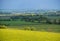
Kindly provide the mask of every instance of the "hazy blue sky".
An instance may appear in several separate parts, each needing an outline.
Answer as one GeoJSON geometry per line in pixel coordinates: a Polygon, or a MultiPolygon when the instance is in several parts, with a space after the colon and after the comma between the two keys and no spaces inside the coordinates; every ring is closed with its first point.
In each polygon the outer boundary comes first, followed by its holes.
{"type": "Polygon", "coordinates": [[[60,0],[0,0],[0,9],[14,9],[18,10],[23,9],[60,9],[60,0]]]}

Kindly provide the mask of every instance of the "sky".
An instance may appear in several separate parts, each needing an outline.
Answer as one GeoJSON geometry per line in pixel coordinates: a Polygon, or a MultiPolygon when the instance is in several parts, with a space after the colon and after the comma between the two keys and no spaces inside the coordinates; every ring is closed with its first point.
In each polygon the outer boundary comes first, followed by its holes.
{"type": "Polygon", "coordinates": [[[15,8],[15,10],[28,9],[56,9],[60,10],[60,0],[0,0],[0,9],[5,9],[9,10],[10,9],[14,10],[15,8]]]}

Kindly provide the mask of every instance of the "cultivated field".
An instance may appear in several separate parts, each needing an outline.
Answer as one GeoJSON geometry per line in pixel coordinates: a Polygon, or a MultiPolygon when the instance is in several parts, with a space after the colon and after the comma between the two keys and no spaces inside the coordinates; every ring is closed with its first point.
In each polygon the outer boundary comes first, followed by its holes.
{"type": "Polygon", "coordinates": [[[60,25],[58,24],[52,24],[40,23],[31,22],[19,21],[1,21],[0,20],[1,24],[7,25],[7,28],[14,28],[26,30],[24,29],[29,27],[30,28],[34,27],[32,28],[35,29],[37,31],[47,31],[56,32],[60,32],[60,25]]]}
{"type": "Polygon", "coordinates": [[[60,33],[49,32],[45,32],[35,31],[21,30],[15,29],[0,29],[0,41],[60,41],[60,33]]]}

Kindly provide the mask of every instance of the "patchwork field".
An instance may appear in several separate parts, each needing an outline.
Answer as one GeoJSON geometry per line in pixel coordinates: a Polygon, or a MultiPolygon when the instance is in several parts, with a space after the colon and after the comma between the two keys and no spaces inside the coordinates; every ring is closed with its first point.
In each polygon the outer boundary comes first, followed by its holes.
{"type": "Polygon", "coordinates": [[[34,31],[23,30],[13,29],[0,29],[0,41],[60,41],[60,33],[47,32],[34,31]]]}

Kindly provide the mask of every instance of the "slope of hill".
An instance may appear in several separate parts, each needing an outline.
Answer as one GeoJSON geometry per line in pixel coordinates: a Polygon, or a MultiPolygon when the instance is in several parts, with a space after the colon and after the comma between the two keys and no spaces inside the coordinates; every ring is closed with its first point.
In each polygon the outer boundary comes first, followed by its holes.
{"type": "Polygon", "coordinates": [[[45,32],[33,31],[21,30],[8,29],[0,29],[0,41],[60,41],[60,33],[55,33],[49,32],[45,32]]]}

